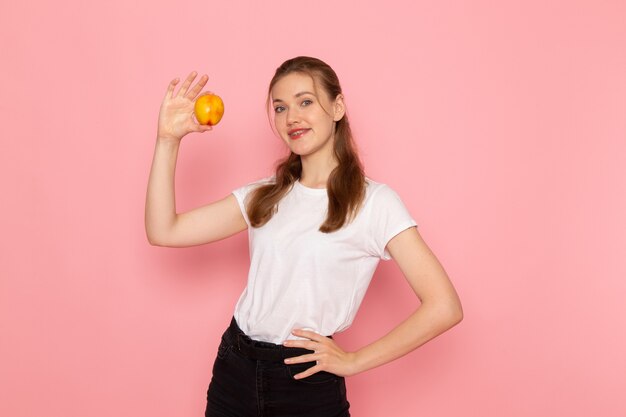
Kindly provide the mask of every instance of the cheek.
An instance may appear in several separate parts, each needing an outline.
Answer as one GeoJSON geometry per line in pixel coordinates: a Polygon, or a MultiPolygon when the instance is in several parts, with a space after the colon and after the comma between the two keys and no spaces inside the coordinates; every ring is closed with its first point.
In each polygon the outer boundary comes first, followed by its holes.
{"type": "Polygon", "coordinates": [[[279,113],[277,114],[275,114],[273,119],[274,123],[275,126],[279,128],[284,129],[286,125],[285,118],[283,114],[279,113]]]}

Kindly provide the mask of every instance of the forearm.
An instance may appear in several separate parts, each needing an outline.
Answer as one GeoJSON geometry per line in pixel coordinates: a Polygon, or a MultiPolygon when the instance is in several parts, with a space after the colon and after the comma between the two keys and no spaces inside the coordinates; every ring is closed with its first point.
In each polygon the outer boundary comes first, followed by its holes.
{"type": "Polygon", "coordinates": [[[462,313],[460,305],[454,304],[445,305],[434,303],[423,303],[417,310],[385,336],[355,352],[354,351],[355,374],[377,367],[403,356],[449,329],[461,321],[462,313]]]}
{"type": "Polygon", "coordinates": [[[148,240],[153,244],[158,244],[166,232],[170,230],[176,220],[175,187],[175,172],[176,164],[180,142],[161,140],[157,139],[147,190],[145,210],[145,224],[148,240]]]}

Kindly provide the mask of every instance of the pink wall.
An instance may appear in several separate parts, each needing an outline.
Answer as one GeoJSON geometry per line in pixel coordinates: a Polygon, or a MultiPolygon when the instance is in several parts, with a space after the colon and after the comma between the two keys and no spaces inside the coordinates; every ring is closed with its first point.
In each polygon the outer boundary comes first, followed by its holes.
{"type": "MultiPolygon", "coordinates": [[[[2,150],[0,154],[2,205],[0,251],[0,415],[15,417],[201,416],[216,346],[247,276],[247,243],[245,233],[211,245],[185,249],[156,248],[146,242],[143,220],[144,198],[155,138],[158,110],[169,81],[194,69],[210,75],[209,88],[224,97],[227,113],[212,133],[185,137],[177,171],[178,209],[183,211],[222,197],[240,185],[269,173],[281,150],[264,114],[265,89],[277,65],[295,55],[316,55],[334,66],[343,83],[350,115],[368,175],[397,189],[418,222],[422,234],[445,266],[462,298],[466,317],[459,326],[402,359],[347,380],[353,415],[360,416],[626,416],[623,392],[626,382],[626,279],[626,168],[626,4],[621,1],[389,1],[367,5],[358,1],[266,2],[65,1],[3,2],[0,8],[2,150]]],[[[416,307],[416,301],[395,263],[381,264],[354,326],[338,340],[353,349],[382,335],[416,307]]]]}

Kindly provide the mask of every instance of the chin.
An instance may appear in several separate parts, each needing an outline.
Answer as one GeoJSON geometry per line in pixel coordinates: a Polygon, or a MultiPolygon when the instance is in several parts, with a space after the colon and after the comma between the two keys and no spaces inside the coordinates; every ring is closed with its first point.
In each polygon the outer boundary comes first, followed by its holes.
{"type": "Polygon", "coordinates": [[[290,148],[290,150],[292,153],[302,157],[307,155],[311,153],[310,152],[306,152],[295,150],[290,148]]]}
{"type": "Polygon", "coordinates": [[[309,149],[304,149],[301,147],[297,146],[293,146],[293,144],[288,143],[290,144],[286,144],[287,149],[291,152],[297,155],[302,156],[312,153],[313,152],[309,149]]]}

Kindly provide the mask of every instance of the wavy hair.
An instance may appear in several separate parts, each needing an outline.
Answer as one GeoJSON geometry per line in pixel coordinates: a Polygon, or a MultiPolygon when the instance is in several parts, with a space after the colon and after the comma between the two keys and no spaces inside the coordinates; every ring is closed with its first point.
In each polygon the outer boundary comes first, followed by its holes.
{"type": "MultiPolygon", "coordinates": [[[[333,151],[339,165],[331,172],[327,183],[328,205],[327,217],[318,230],[324,233],[334,232],[355,218],[365,197],[365,174],[354,142],[347,115],[345,113],[341,120],[335,122],[335,132],[333,142],[333,151]]],[[[274,182],[257,187],[251,194],[250,201],[246,210],[252,226],[259,227],[267,223],[276,212],[280,201],[289,191],[295,181],[301,178],[302,165],[300,156],[290,151],[289,155],[277,162],[274,182]]],[[[270,97],[272,89],[279,80],[291,73],[307,74],[312,78],[316,92],[319,84],[333,101],[342,91],[338,78],[334,70],[324,62],[316,58],[304,56],[299,56],[286,61],[278,67],[269,85],[266,104],[269,112],[270,106],[270,97]]]]}

